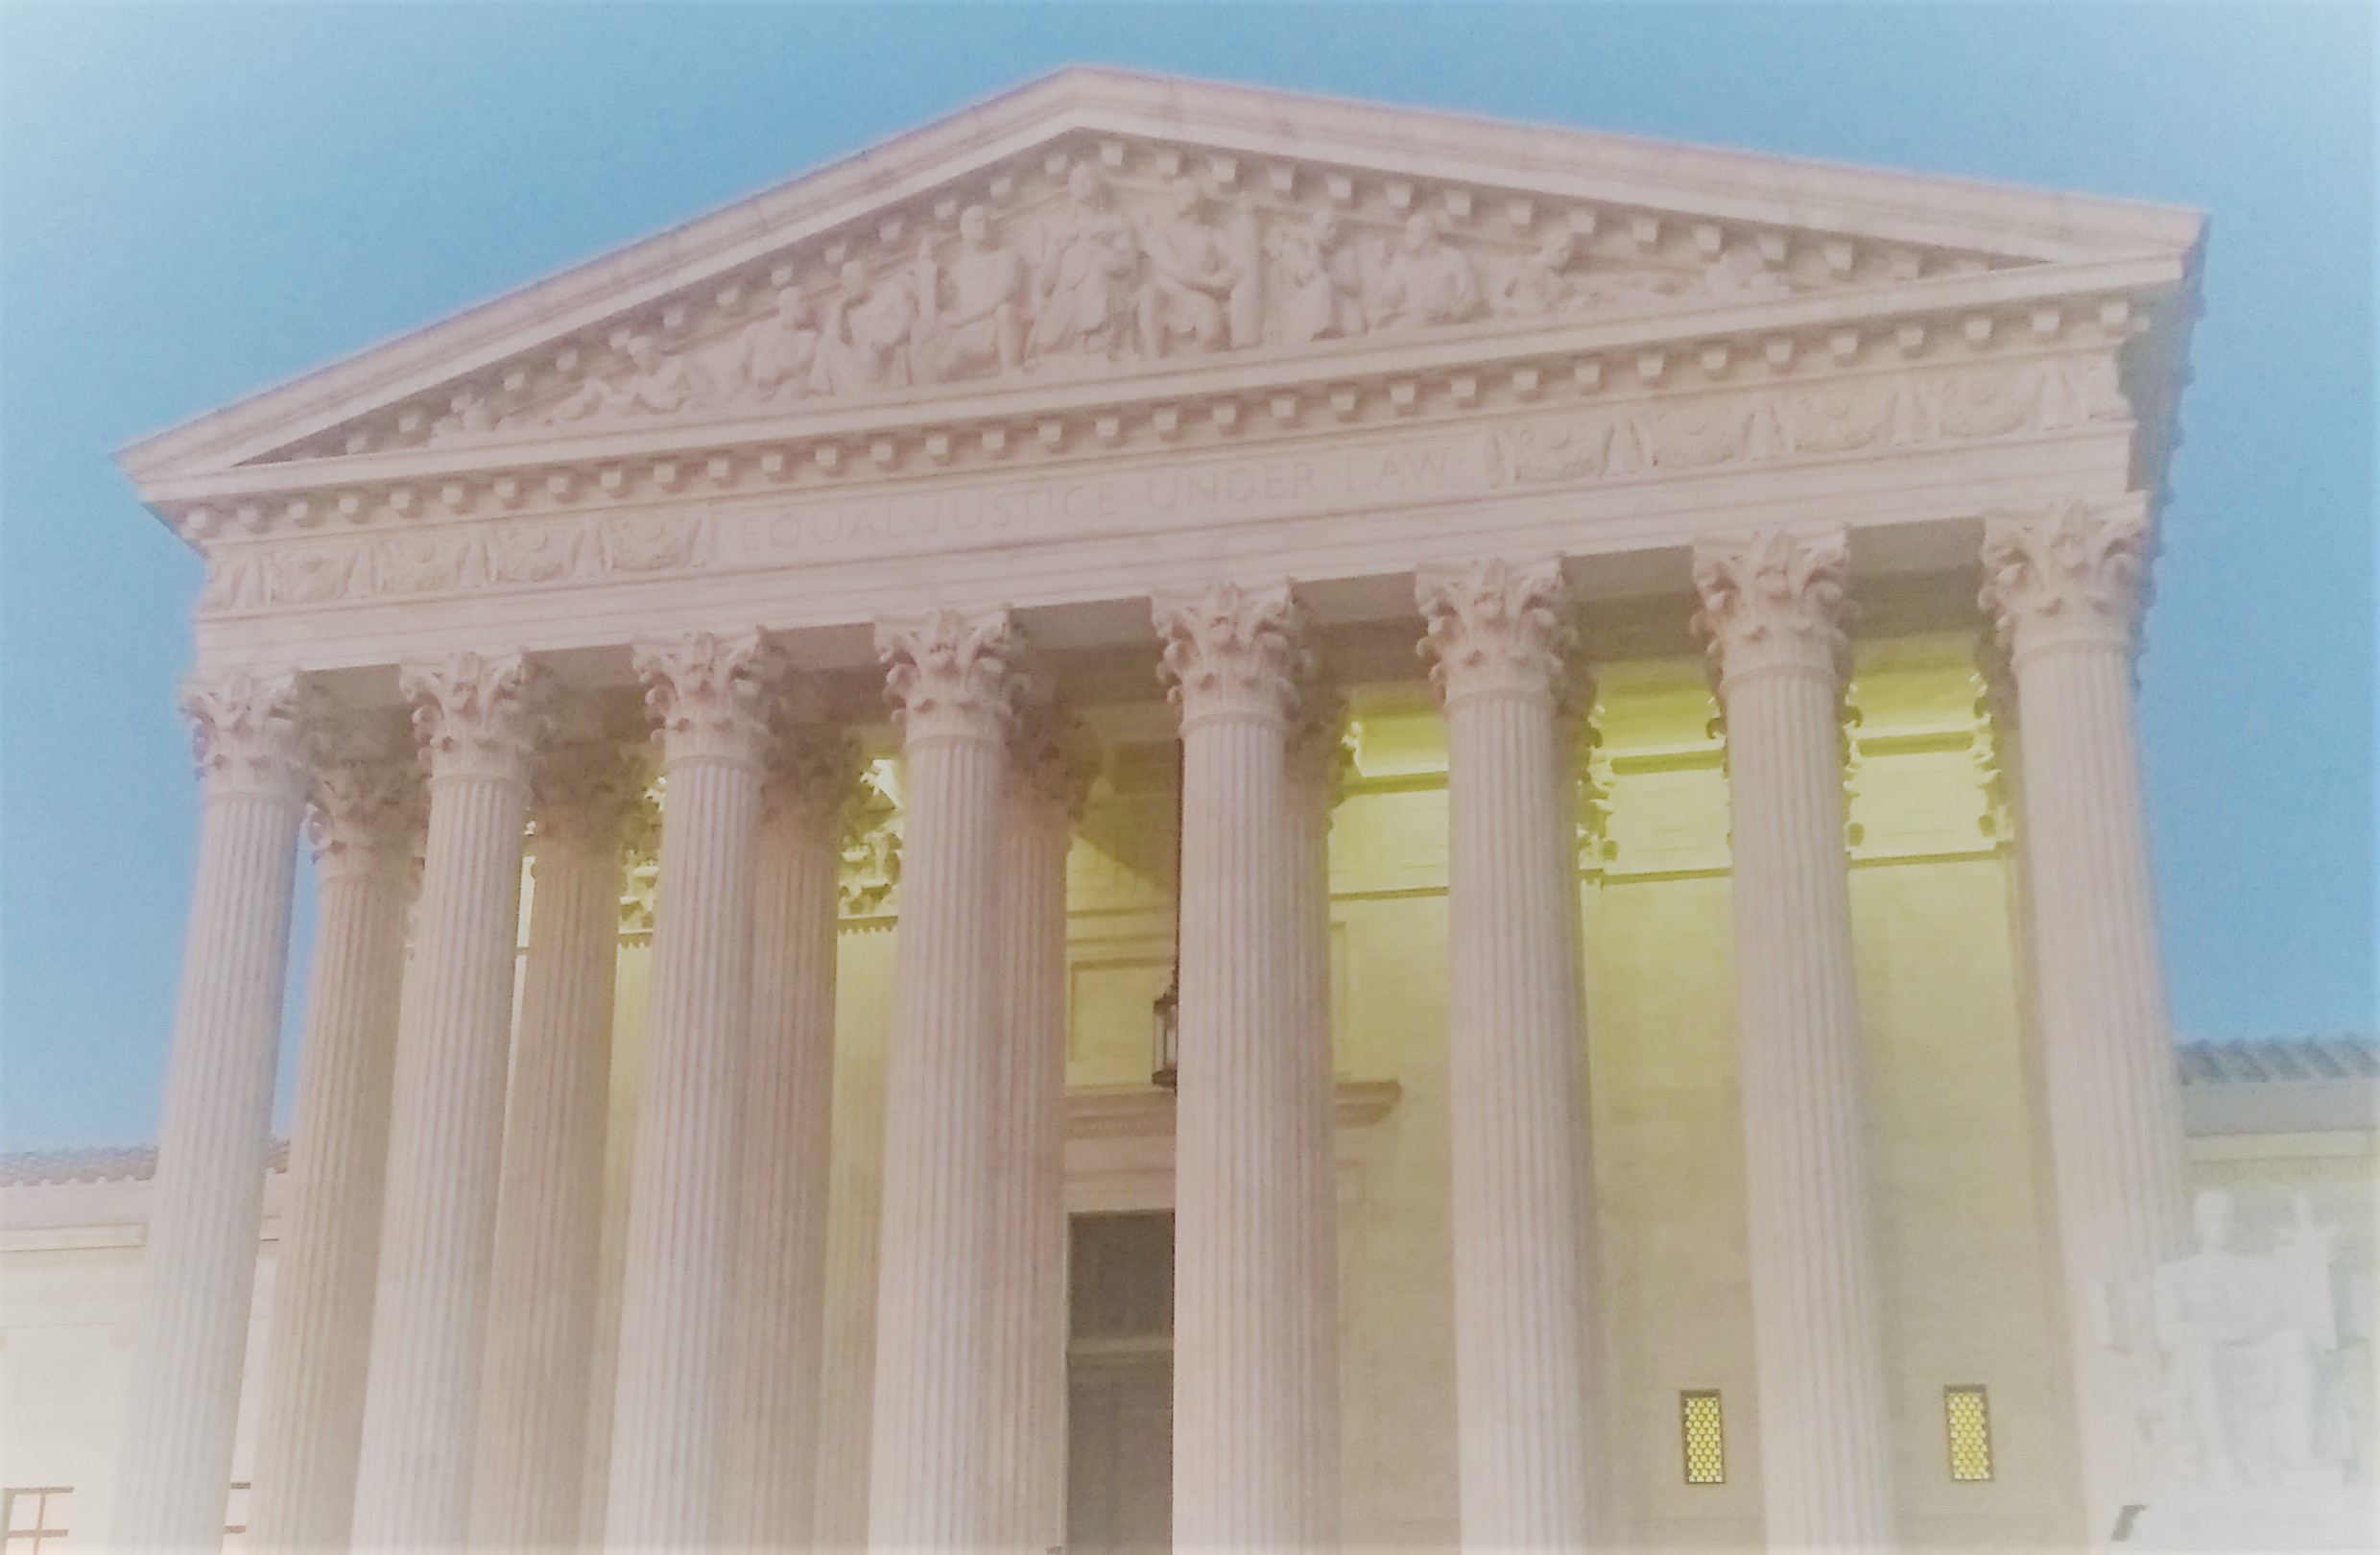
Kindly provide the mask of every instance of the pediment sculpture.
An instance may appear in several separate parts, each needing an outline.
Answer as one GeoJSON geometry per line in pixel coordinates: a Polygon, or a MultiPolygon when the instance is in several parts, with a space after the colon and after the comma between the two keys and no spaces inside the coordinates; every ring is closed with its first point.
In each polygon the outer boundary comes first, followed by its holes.
{"type": "Polygon", "coordinates": [[[427,431],[428,441],[712,413],[761,413],[793,405],[995,380],[1066,376],[1250,348],[1307,347],[1456,326],[1648,310],[1692,299],[1780,294],[1843,278],[1792,273],[1777,251],[1740,242],[1623,258],[1593,248],[1593,217],[1553,209],[1489,234],[1454,232],[1437,211],[1352,211],[1327,200],[1294,201],[1218,189],[1195,173],[1128,180],[1085,159],[1036,198],[966,203],[904,246],[809,267],[779,265],[781,284],[739,316],[730,309],[668,342],[649,323],[626,327],[562,381],[533,385],[517,374],[507,391],[465,385],[427,431]]]}

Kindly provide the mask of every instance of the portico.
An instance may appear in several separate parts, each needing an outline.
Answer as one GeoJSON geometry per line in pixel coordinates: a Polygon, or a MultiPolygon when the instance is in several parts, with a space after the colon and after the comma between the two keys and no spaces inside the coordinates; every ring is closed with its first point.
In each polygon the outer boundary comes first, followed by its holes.
{"type": "Polygon", "coordinates": [[[1317,1546],[1425,1535],[1440,1471],[1466,1547],[1615,1545],[1683,1526],[1641,1469],[1702,1359],[1661,1348],[1641,1288],[1677,1191],[1641,1159],[1665,1086],[1631,1087],[1620,1045],[1681,1018],[1676,979],[1719,989],[1726,1151],[1741,1261],[1675,1266],[1743,1307],[1751,1514],[1773,1548],[1878,1549],[1958,1519],[1924,1486],[1937,1354],[2001,1354],[1916,1293],[1904,1158],[1872,1094],[1904,1036],[1852,878],[1868,863],[1988,858],[2002,915],[1969,979],[2011,1013],[1994,1090],[2039,1205],[2042,1333],[2036,1530],[2102,1540],[2141,1485],[2128,1385],[2097,1325],[2184,1245],[2178,1105],[2156,962],[2129,680],[2200,227],[2186,213],[1075,71],[135,446],[125,460],[150,505],[208,559],[190,707],[207,801],[116,1532],[126,1548],[212,1543],[232,1453],[293,868],[309,804],[325,881],[301,1071],[291,1257],[272,1323],[257,1537],[449,1549],[488,1536],[689,1548],[862,1537],[881,1548],[1063,1543],[1067,1086],[1096,1000],[1074,927],[1095,914],[1180,978],[1178,1089],[1125,1108],[1163,1125],[1176,1232],[1172,1525],[1183,1547],[1317,1546]],[[875,1139],[846,1138],[838,888],[863,761],[895,774],[899,855],[875,1139]],[[607,1118],[624,831],[655,775],[661,824],[632,1136],[607,1118]],[[1354,901],[1440,903],[1397,952],[1445,969],[1422,1008],[1383,1009],[1344,975],[1354,901]],[[1634,970],[1680,901],[1604,893],[1627,858],[1642,878],[1719,887],[1726,923],[1653,983],[1634,970]],[[1890,706],[1911,657],[1999,699],[1944,722],[1890,706]],[[1334,838],[1335,806],[1427,792],[1438,811],[1334,838]],[[1348,1144],[1357,1080],[1402,1087],[1378,1142],[1348,1144]],[[628,1160],[615,1286],[604,1283],[607,1148],[628,1160]],[[1379,1184],[1427,1182],[1443,1213],[1381,1218],[1379,1184]],[[1715,799],[1717,853],[1675,815],[1715,799]],[[1380,1356],[1442,1352],[1393,1388],[1380,1356]],[[1394,1418],[1437,1397],[1440,1438],[1394,1418]],[[1098,869],[1148,889],[1111,909],[1098,869]]]}

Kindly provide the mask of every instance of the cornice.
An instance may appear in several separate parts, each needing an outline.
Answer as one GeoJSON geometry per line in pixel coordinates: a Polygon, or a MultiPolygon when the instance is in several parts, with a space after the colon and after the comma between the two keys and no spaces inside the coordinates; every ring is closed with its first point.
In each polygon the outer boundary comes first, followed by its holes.
{"type": "Polygon", "coordinates": [[[495,369],[523,353],[580,337],[594,343],[643,314],[698,309],[724,288],[755,294],[799,247],[884,253],[1011,168],[1070,154],[1114,165],[1148,155],[1247,187],[1276,177],[1368,180],[1373,187],[1347,197],[1382,206],[1489,212],[1539,200],[1573,203],[1622,232],[1665,221],[1713,224],[1712,236],[1897,246],[2030,266],[2143,255],[2187,264],[2201,223],[2191,212],[1892,173],[1097,70],[1068,70],[804,176],[126,448],[121,461],[143,487],[259,458],[353,418],[495,369]]]}
{"type": "Polygon", "coordinates": [[[1726,385],[1811,383],[1887,366],[1964,363],[2036,349],[2113,349],[2132,338],[2183,275],[2177,260],[2140,259],[2079,266],[2044,266],[1549,327],[1497,326],[1437,339],[1299,350],[1265,349],[1096,379],[903,395],[757,419],[634,423],[569,436],[452,442],[425,448],[261,465],[162,483],[143,493],[159,515],[203,552],[217,539],[361,530],[416,531],[480,514],[619,505],[624,499],[704,496],[1060,461],[1262,434],[1437,419],[1580,399],[1675,395],[1726,385]]]}
{"type": "Polygon", "coordinates": [[[1626,368],[1611,385],[1568,375],[1521,397],[1511,380],[1479,380],[1467,404],[1444,387],[1407,412],[1367,399],[1366,419],[1301,429],[1274,422],[1267,410],[1220,425],[1212,417],[1178,422],[1170,439],[1141,420],[1114,440],[1035,440],[993,455],[977,443],[924,469],[722,457],[720,476],[697,472],[660,488],[654,466],[624,465],[617,496],[599,481],[520,487],[512,506],[478,498],[457,509],[416,504],[400,519],[385,504],[361,512],[362,520],[252,537],[241,528],[212,543],[201,620],[344,610],[357,605],[642,584],[895,556],[1167,531],[1201,522],[1242,523],[1352,507],[1378,511],[1472,496],[1516,498],[1902,459],[2131,437],[2134,412],[2119,387],[2117,341],[2094,329],[2082,338],[1925,345],[1904,358],[1896,346],[1780,371],[1763,354],[1751,362],[1626,368]]]}

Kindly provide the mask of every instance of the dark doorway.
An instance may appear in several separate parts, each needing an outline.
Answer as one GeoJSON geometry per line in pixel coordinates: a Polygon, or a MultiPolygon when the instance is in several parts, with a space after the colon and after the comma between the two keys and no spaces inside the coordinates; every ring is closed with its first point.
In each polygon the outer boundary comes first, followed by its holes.
{"type": "Polygon", "coordinates": [[[1173,1220],[1170,1212],[1078,1216],[1071,1224],[1068,1457],[1068,1554],[1165,1551],[1171,1544],[1173,1220]]]}

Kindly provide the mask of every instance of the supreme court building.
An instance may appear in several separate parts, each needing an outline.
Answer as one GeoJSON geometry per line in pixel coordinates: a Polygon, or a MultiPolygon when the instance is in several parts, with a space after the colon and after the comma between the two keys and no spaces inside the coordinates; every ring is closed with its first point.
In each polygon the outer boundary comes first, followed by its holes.
{"type": "MultiPolygon", "coordinates": [[[[248,1542],[279,1548],[741,1547],[2082,1547],[2154,1498],[2162,1434],[2157,1279],[2192,1247],[2182,1089],[2164,1002],[2134,734],[2133,662],[2192,315],[2201,218],[2186,211],[1091,70],[1068,70],[135,444],[122,458],[148,507],[207,559],[187,707],[205,795],[198,879],[107,1523],[127,1551],[212,1545],[238,1477],[248,1542]],[[286,1176],[264,1170],[299,841],[321,883],[286,1176]]],[[[2335,1433],[2273,1447],[2273,1474],[2369,1475],[2369,1449],[2335,1433]]],[[[2273,1242],[2273,1206],[2241,1196],[2242,1242],[2273,1242]]]]}

